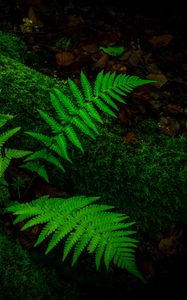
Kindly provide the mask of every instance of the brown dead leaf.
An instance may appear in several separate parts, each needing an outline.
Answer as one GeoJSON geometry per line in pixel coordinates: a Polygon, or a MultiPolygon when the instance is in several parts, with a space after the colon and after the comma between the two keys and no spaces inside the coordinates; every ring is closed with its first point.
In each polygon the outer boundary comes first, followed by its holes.
{"type": "Polygon", "coordinates": [[[108,54],[103,54],[99,60],[97,60],[96,65],[101,68],[104,68],[107,64],[109,59],[108,54]]]}
{"type": "Polygon", "coordinates": [[[93,54],[97,52],[98,50],[98,48],[96,44],[94,43],[91,44],[83,45],[82,48],[84,51],[90,54],[93,54]]]}
{"type": "Polygon", "coordinates": [[[131,50],[131,52],[128,59],[128,63],[133,66],[136,67],[140,65],[142,65],[143,67],[144,63],[143,53],[141,49],[137,49],[135,50],[131,50]]]}
{"type": "Polygon", "coordinates": [[[148,279],[150,279],[154,277],[155,275],[155,269],[153,263],[153,261],[149,260],[145,260],[143,263],[143,270],[144,276],[148,279]]]}
{"type": "Polygon", "coordinates": [[[152,80],[156,80],[159,82],[154,83],[155,86],[159,88],[160,88],[168,81],[165,75],[161,73],[151,73],[147,75],[146,78],[152,80]]]}
{"type": "Polygon", "coordinates": [[[62,52],[60,52],[56,54],[56,60],[58,65],[61,66],[66,66],[70,65],[75,61],[75,57],[73,53],[72,52],[64,51],[62,52]]]}
{"type": "Polygon", "coordinates": [[[114,72],[121,72],[125,73],[127,71],[127,67],[125,65],[119,64],[114,64],[110,67],[110,71],[112,72],[116,71],[114,72]]]}
{"type": "Polygon", "coordinates": [[[179,240],[181,237],[183,233],[183,230],[181,229],[177,230],[171,230],[166,237],[161,239],[159,243],[158,248],[161,252],[167,255],[170,255],[175,253],[177,244],[178,244],[179,240]]]}
{"type": "Polygon", "coordinates": [[[170,34],[162,34],[164,35],[154,36],[150,39],[149,38],[149,42],[153,45],[151,46],[157,47],[164,46],[168,46],[171,42],[173,38],[174,37],[170,34]]]}
{"type": "Polygon", "coordinates": [[[170,113],[175,113],[175,114],[179,113],[183,113],[184,110],[183,107],[180,106],[175,104],[170,104],[166,105],[166,111],[170,113]]]}
{"type": "Polygon", "coordinates": [[[125,136],[125,143],[130,144],[137,140],[137,139],[136,135],[132,132],[127,132],[127,134],[125,136]]]}
{"type": "Polygon", "coordinates": [[[163,133],[170,136],[174,136],[178,133],[180,126],[178,121],[168,116],[164,117],[161,117],[158,123],[159,130],[163,133]]]}
{"type": "Polygon", "coordinates": [[[161,72],[157,65],[154,63],[150,63],[146,65],[146,68],[149,73],[160,74],[161,72]]]}

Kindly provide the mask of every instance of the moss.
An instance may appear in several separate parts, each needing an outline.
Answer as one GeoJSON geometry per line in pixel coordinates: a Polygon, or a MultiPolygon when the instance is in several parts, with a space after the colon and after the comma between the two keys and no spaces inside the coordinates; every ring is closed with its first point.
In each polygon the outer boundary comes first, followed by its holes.
{"type": "Polygon", "coordinates": [[[20,245],[14,243],[7,235],[1,227],[0,229],[0,281],[1,285],[0,294],[0,299],[10,299],[14,300],[19,299],[19,300],[30,299],[36,299],[38,300],[43,299],[47,296],[49,291],[44,273],[38,269],[32,264],[26,251],[23,250],[20,245]]]}
{"type": "Polygon", "coordinates": [[[51,105],[49,93],[53,86],[57,85],[63,88],[64,82],[57,81],[56,79],[42,74],[10,58],[0,55],[0,107],[1,113],[10,114],[14,115],[16,117],[7,125],[11,128],[21,126],[22,130],[17,135],[17,139],[11,140],[11,144],[17,147],[20,146],[20,139],[21,141],[21,149],[27,149],[29,144],[35,145],[36,141],[32,140],[22,133],[25,131],[36,131],[44,132],[46,129],[46,125],[44,121],[42,121],[37,109],[41,109],[45,111],[55,113],[51,105]]]}
{"type": "Polygon", "coordinates": [[[1,213],[1,208],[9,205],[10,201],[10,195],[7,187],[0,184],[0,211],[1,213]]]}
{"type": "Polygon", "coordinates": [[[21,37],[16,36],[12,34],[3,32],[0,32],[0,54],[16,60],[20,62],[24,62],[24,58],[26,54],[26,51],[27,47],[25,43],[21,37]]]}
{"type": "Polygon", "coordinates": [[[69,165],[62,182],[67,186],[67,180],[70,183],[74,194],[85,194],[88,196],[101,196],[104,203],[117,206],[122,212],[123,208],[125,213],[135,220],[139,233],[155,234],[159,231],[179,222],[187,222],[187,205],[185,200],[187,193],[187,156],[186,151],[187,143],[186,139],[180,137],[176,138],[167,137],[156,133],[156,129],[148,129],[149,122],[146,127],[144,124],[145,133],[143,135],[143,127],[138,129],[140,133],[137,142],[130,144],[125,144],[120,127],[114,125],[110,130],[103,129],[102,135],[98,137],[96,141],[85,141],[84,147],[85,151],[84,156],[76,152],[73,158],[73,165],[69,165]]]}

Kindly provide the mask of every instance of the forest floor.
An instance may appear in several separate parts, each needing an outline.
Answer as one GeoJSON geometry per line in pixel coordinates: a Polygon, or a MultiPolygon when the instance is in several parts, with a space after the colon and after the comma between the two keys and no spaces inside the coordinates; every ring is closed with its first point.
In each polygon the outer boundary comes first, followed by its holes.
{"type": "MultiPolygon", "coordinates": [[[[130,103],[129,107],[122,107],[118,117],[122,125],[130,128],[125,140],[130,143],[135,137],[131,135],[132,128],[149,114],[156,120],[162,133],[171,136],[182,136],[187,137],[187,86],[186,81],[187,77],[186,44],[186,16],[161,11],[156,13],[150,12],[135,12],[116,9],[114,5],[106,7],[104,12],[101,8],[94,8],[84,3],[78,7],[72,4],[63,11],[63,19],[60,13],[56,17],[56,21],[49,23],[47,17],[37,29],[31,26],[30,31],[26,32],[26,23],[22,29],[22,33],[29,48],[27,61],[28,65],[45,74],[65,80],[69,77],[78,81],[81,69],[87,74],[90,80],[94,79],[96,75],[101,69],[112,72],[125,72],[145,78],[158,80],[154,87],[140,88],[131,96],[127,97],[127,103],[130,103]],[[112,52],[113,47],[124,47],[122,52],[119,56],[112,52]]],[[[139,251],[138,256],[140,268],[145,276],[150,282],[144,286],[132,278],[128,287],[123,288],[120,271],[111,270],[111,287],[105,280],[101,279],[101,283],[88,282],[88,291],[81,294],[80,299],[100,299],[106,296],[106,288],[108,298],[114,297],[118,299],[138,299],[142,296],[151,299],[161,297],[170,297],[175,294],[182,299],[182,293],[187,291],[187,227],[177,224],[163,233],[157,241],[146,241],[139,251]]],[[[81,290],[81,284],[75,287],[81,290]]],[[[37,15],[32,15],[36,22],[37,15]]]]}

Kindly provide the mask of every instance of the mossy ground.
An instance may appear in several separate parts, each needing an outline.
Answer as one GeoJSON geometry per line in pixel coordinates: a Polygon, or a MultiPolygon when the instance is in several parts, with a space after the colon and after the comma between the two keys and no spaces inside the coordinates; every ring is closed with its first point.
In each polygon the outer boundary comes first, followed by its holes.
{"type": "MultiPolygon", "coordinates": [[[[187,223],[187,205],[185,200],[187,193],[187,180],[186,139],[179,137],[170,137],[159,134],[153,120],[144,120],[134,130],[138,140],[131,144],[126,144],[124,140],[125,131],[118,122],[112,122],[101,130],[101,135],[94,141],[83,138],[83,145],[86,152],[82,155],[71,146],[69,150],[73,161],[72,165],[65,162],[66,170],[65,174],[60,173],[53,169],[51,171],[51,182],[71,194],[84,194],[88,196],[101,196],[101,202],[113,205],[123,212],[129,215],[131,220],[136,222],[137,235],[143,241],[144,236],[153,238],[158,233],[176,224],[187,223]]],[[[53,113],[50,102],[49,92],[55,84],[62,87],[62,83],[51,77],[42,74],[20,63],[18,55],[17,61],[12,59],[12,54],[7,56],[0,54],[0,102],[1,112],[15,115],[14,119],[9,124],[10,128],[21,126],[22,130],[16,139],[11,139],[9,143],[16,148],[35,150],[39,144],[24,135],[24,130],[33,131],[47,132],[47,128],[39,116],[37,109],[41,109],[53,113]]],[[[62,299],[54,295],[46,286],[44,273],[40,272],[37,266],[35,270],[33,260],[41,260],[37,251],[32,254],[33,262],[30,261],[25,252],[12,241],[11,242],[3,230],[0,232],[2,260],[1,282],[2,286],[1,293],[10,299],[17,299],[12,295],[19,290],[18,297],[23,300],[26,294],[28,299],[43,299],[39,294],[45,295],[46,299],[62,299]],[[7,286],[11,275],[13,279],[11,285],[7,286]],[[6,263],[10,267],[6,270],[6,263]],[[11,266],[8,263],[12,260],[11,266]],[[45,291],[41,291],[42,286],[45,291]]],[[[64,276],[64,280],[58,282],[58,275],[51,284],[57,289],[59,293],[63,293],[71,299],[84,299],[85,295],[90,293],[89,288],[93,289],[97,286],[98,290],[93,294],[102,291],[103,298],[108,290],[108,296],[112,291],[109,283],[115,282],[115,292],[123,286],[128,290],[128,284],[121,274],[117,275],[118,283],[112,276],[112,272],[108,275],[101,273],[97,276],[91,265],[85,272],[80,269],[87,267],[87,256],[85,260],[75,271],[67,266],[61,266],[59,261],[55,268],[59,275],[64,276]],[[104,284],[101,289],[99,280],[104,284]],[[96,286],[93,284],[95,278],[96,286]]],[[[51,260],[46,258],[44,264],[55,262],[56,257],[52,255],[51,260]]],[[[3,197],[0,201],[3,206],[7,195],[4,190],[3,197]]],[[[49,265],[50,271],[54,268],[49,265]]],[[[61,251],[58,247],[57,252],[61,251]]]]}

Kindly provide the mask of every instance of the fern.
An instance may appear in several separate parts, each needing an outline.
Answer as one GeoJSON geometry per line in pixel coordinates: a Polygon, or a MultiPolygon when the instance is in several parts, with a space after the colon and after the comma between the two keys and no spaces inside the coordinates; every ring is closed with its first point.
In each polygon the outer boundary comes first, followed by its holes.
{"type": "Polygon", "coordinates": [[[73,250],[73,255],[72,266],[76,263],[80,255],[85,249],[90,253],[95,253],[95,261],[97,270],[100,266],[102,257],[107,270],[112,262],[119,267],[124,268],[137,277],[144,281],[142,276],[136,267],[135,250],[137,246],[137,240],[131,236],[136,232],[129,228],[135,223],[125,221],[129,218],[124,214],[107,211],[113,208],[114,206],[91,204],[99,199],[99,197],[92,197],[78,196],[67,199],[57,198],[50,198],[45,195],[29,203],[21,204],[16,204],[7,208],[5,212],[12,212],[16,217],[14,223],[25,222],[22,231],[39,224],[44,226],[34,246],[37,246],[47,238],[51,237],[46,250],[46,254],[64,239],[64,243],[63,262],[69,253],[73,250]]]}
{"type": "Polygon", "coordinates": [[[20,167],[30,170],[31,172],[35,172],[36,173],[45,180],[45,181],[49,183],[49,180],[48,175],[46,171],[44,166],[38,161],[34,162],[28,162],[22,165],[20,165],[20,167]]]}
{"type": "MultiPolygon", "coordinates": [[[[93,139],[100,133],[100,129],[99,124],[103,123],[101,113],[107,114],[113,117],[117,117],[115,112],[119,110],[117,102],[125,103],[124,97],[134,89],[142,85],[153,83],[156,81],[143,79],[136,76],[131,76],[124,74],[119,74],[107,72],[105,75],[103,71],[99,72],[93,85],[89,81],[85,74],[81,71],[80,79],[81,83],[81,87],[79,87],[70,79],[68,79],[69,87],[69,91],[68,95],[55,87],[50,94],[51,101],[56,113],[57,120],[42,110],[38,110],[41,116],[50,127],[52,131],[51,137],[39,133],[27,132],[25,133],[35,138],[60,157],[58,161],[60,169],[63,169],[61,162],[61,158],[70,161],[71,161],[68,155],[68,143],[71,143],[84,152],[79,136],[78,131],[83,133],[93,139]]],[[[32,158],[33,159],[39,158],[35,154],[32,158]]],[[[27,159],[31,160],[31,157],[27,159]]]]}
{"type": "MultiPolygon", "coordinates": [[[[32,153],[32,151],[19,150],[15,149],[8,149],[4,147],[4,145],[9,138],[11,137],[20,130],[20,127],[16,127],[16,128],[8,130],[0,134],[0,179],[1,179],[0,183],[3,184],[7,184],[4,178],[4,174],[10,163],[13,158],[21,158],[27,155],[32,153]]],[[[9,119],[10,121],[13,117],[12,115],[8,115],[0,114],[0,127],[4,126],[9,119]]]]}
{"type": "MultiPolygon", "coordinates": [[[[64,245],[63,262],[71,251],[73,251],[73,256],[72,265],[74,265],[83,251],[86,250],[90,253],[95,253],[95,261],[97,270],[100,267],[102,259],[108,270],[111,263],[126,269],[137,277],[144,281],[144,279],[136,267],[135,252],[137,245],[137,240],[131,236],[136,232],[130,229],[134,222],[126,222],[128,216],[118,213],[107,211],[113,208],[112,206],[91,204],[99,199],[99,197],[92,197],[78,196],[67,199],[57,198],[50,198],[47,196],[43,196],[29,203],[21,204],[16,204],[6,208],[5,212],[11,212],[16,216],[15,223],[22,222],[26,222],[22,229],[23,230],[39,224],[44,226],[35,245],[36,247],[47,238],[51,238],[46,250],[46,254],[54,248],[59,243],[64,239],[64,245]]],[[[69,94],[67,95],[58,89],[54,88],[50,95],[52,104],[56,112],[57,119],[42,110],[38,110],[40,115],[50,127],[52,132],[50,136],[33,132],[25,132],[44,144],[44,148],[33,153],[25,159],[26,163],[25,167],[33,171],[38,170],[39,175],[48,180],[48,177],[42,164],[31,164],[32,160],[44,159],[65,171],[60,160],[64,159],[72,162],[68,155],[68,143],[73,144],[83,152],[84,150],[80,141],[78,131],[94,139],[99,133],[100,126],[103,122],[101,115],[105,113],[115,117],[118,109],[117,102],[125,103],[124,97],[135,88],[142,85],[155,82],[155,81],[141,79],[136,76],[129,76],[125,74],[107,73],[106,74],[102,71],[98,74],[93,86],[88,80],[85,74],[81,72],[81,87],[79,87],[70,79],[68,80],[69,86],[69,94]]],[[[14,150],[5,150],[3,154],[4,164],[3,172],[7,167],[12,156],[20,157],[25,154],[14,150]]],[[[0,140],[3,145],[7,139],[19,129],[19,128],[2,135],[0,140]]],[[[2,124],[6,121],[2,118],[2,124]]]]}

